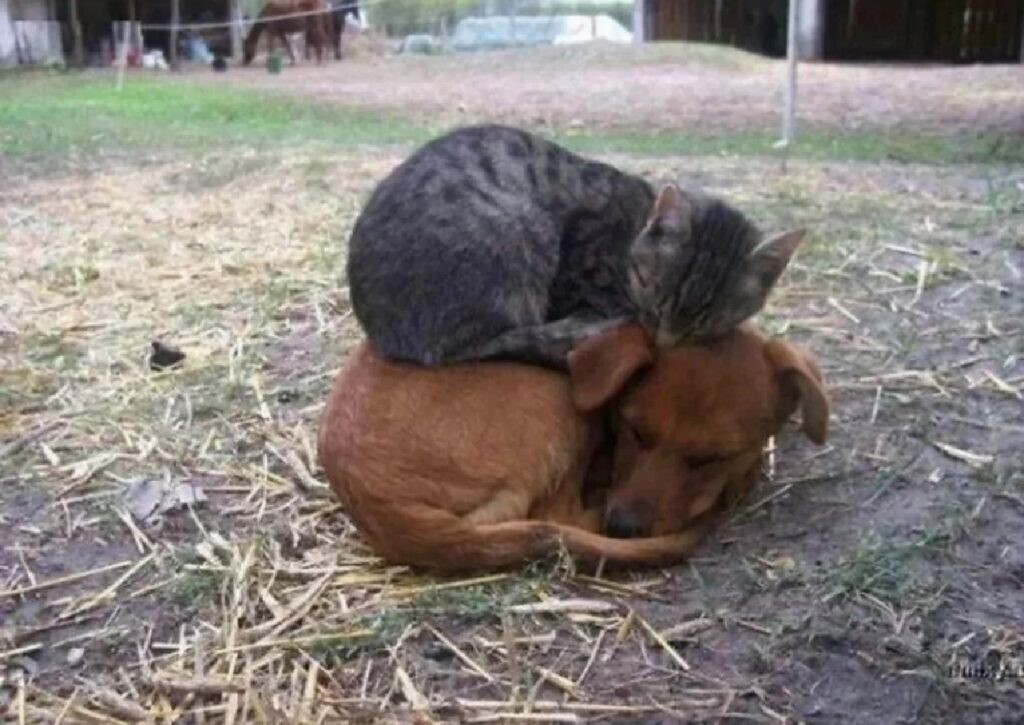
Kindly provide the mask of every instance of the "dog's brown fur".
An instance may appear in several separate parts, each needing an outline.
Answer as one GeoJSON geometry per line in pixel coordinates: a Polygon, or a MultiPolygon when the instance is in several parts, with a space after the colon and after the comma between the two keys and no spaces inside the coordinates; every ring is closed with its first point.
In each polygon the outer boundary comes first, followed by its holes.
{"type": "Polygon", "coordinates": [[[828,408],[814,363],[783,342],[768,342],[748,328],[711,347],[684,347],[655,354],[640,328],[624,327],[584,343],[570,357],[570,377],[536,367],[512,363],[479,363],[425,368],[383,361],[364,343],[338,376],[326,406],[319,437],[319,456],[330,483],[356,525],[377,552],[391,561],[449,571],[506,567],[564,549],[584,559],[628,563],[667,563],[684,557],[699,542],[709,522],[708,512],[724,493],[739,495],[754,481],[764,443],[800,403],[805,429],[814,440],[824,440],[828,408]],[[628,516],[645,538],[612,538],[601,534],[606,508],[582,504],[586,470],[601,439],[602,419],[596,411],[618,395],[614,484],[608,494],[609,515],[628,516]],[[631,440],[632,430],[642,430],[642,445],[631,440]],[[709,465],[693,458],[723,457],[709,465]]]}
{"type": "Polygon", "coordinates": [[[569,355],[575,407],[591,412],[619,397],[612,416],[615,442],[614,484],[608,496],[606,527],[629,536],[656,536],[676,531],[687,522],[699,520],[720,501],[732,502],[743,496],[757,480],[765,443],[800,406],[804,433],[815,443],[825,443],[828,427],[829,405],[818,366],[810,355],[780,340],[767,340],[746,324],[735,333],[712,344],[661,350],[654,365],[637,377],[632,361],[617,347],[597,338],[586,341],[569,355]]]}

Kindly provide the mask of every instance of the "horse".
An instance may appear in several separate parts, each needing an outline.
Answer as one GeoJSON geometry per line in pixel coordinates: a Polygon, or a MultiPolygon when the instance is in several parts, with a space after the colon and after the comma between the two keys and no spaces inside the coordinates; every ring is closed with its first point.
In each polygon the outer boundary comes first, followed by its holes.
{"type": "Polygon", "coordinates": [[[322,62],[323,50],[327,39],[328,7],[325,0],[270,0],[263,8],[243,43],[243,65],[249,65],[254,58],[260,36],[265,28],[270,31],[268,46],[272,49],[274,36],[282,40],[292,65],[297,61],[288,38],[289,34],[304,32],[307,43],[315,47],[318,64],[322,62]],[[294,17],[289,17],[299,13],[315,13],[294,17]]]}
{"type": "Polygon", "coordinates": [[[330,39],[334,49],[335,57],[338,61],[342,59],[342,38],[346,25],[347,16],[351,15],[354,19],[361,22],[361,13],[358,0],[331,0],[331,7],[329,15],[330,29],[330,39]]]}

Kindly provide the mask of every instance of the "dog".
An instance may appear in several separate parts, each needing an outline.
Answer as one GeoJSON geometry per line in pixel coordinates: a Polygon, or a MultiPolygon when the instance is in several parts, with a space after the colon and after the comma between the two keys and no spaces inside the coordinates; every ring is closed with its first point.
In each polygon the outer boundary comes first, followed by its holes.
{"type": "Polygon", "coordinates": [[[629,324],[585,341],[569,354],[569,375],[513,362],[478,362],[428,368],[384,360],[365,342],[356,350],[337,377],[325,407],[318,437],[318,454],[329,483],[357,527],[378,555],[393,562],[446,572],[503,568],[565,550],[581,560],[626,564],[668,564],[686,557],[703,538],[717,505],[739,498],[756,482],[765,445],[799,406],[805,434],[819,445],[827,438],[829,404],[819,369],[810,356],[785,342],[766,339],[747,323],[716,343],[657,350],[639,326],[629,324]],[[592,502],[603,464],[610,457],[611,482],[592,502]]]}

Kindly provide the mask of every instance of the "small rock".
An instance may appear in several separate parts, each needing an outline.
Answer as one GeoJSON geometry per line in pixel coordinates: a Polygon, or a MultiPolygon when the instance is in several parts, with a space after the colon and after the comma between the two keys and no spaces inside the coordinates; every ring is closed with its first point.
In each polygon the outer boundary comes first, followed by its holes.
{"type": "Polygon", "coordinates": [[[84,657],[85,652],[84,648],[80,648],[76,647],[69,650],[67,657],[67,664],[73,666],[79,664],[84,657]]]}
{"type": "Polygon", "coordinates": [[[158,371],[180,366],[186,356],[182,351],[176,348],[167,345],[157,340],[151,341],[151,351],[149,361],[150,369],[158,371]]]}
{"type": "Polygon", "coordinates": [[[206,492],[200,487],[185,483],[162,482],[150,479],[137,479],[129,484],[122,495],[122,502],[136,520],[145,522],[184,507],[202,504],[207,500],[206,492]]]}
{"type": "Polygon", "coordinates": [[[448,662],[454,658],[454,653],[448,648],[436,643],[428,643],[423,650],[423,656],[428,659],[438,662],[448,662]]]}

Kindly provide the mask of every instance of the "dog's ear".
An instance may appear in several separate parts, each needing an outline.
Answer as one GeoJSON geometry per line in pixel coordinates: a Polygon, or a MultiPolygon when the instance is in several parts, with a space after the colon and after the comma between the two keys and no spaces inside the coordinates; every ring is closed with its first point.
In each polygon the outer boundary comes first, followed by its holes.
{"type": "Polygon", "coordinates": [[[650,364],[655,357],[650,339],[639,325],[629,324],[590,338],[577,345],[569,354],[568,359],[572,399],[577,409],[584,412],[595,410],[610,400],[638,370],[650,364]]]}
{"type": "Polygon", "coordinates": [[[830,407],[820,370],[811,356],[782,341],[774,340],[766,344],[765,352],[777,375],[781,389],[780,402],[777,417],[780,423],[791,416],[798,404],[801,410],[802,426],[805,433],[814,443],[823,444],[827,438],[830,407]]]}

